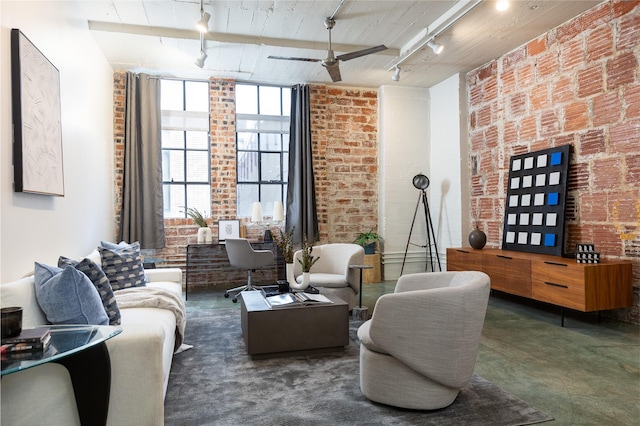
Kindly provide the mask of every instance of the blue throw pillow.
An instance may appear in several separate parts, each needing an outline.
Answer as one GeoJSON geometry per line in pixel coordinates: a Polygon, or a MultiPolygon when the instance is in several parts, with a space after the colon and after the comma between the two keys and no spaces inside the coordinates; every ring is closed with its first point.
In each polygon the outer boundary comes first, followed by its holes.
{"type": "Polygon", "coordinates": [[[123,242],[116,244],[105,242],[103,241],[98,249],[101,255],[102,269],[108,278],[114,292],[115,291],[126,288],[146,286],[147,278],[145,274],[140,251],[140,246],[138,242],[130,244],[123,242]]]}
{"type": "Polygon", "coordinates": [[[73,267],[67,267],[63,269],[41,264],[36,261],[34,274],[36,298],[48,321],[54,324],[76,324],[107,325],[109,320],[102,304],[97,290],[87,276],[73,267]]]}
{"type": "Polygon", "coordinates": [[[121,314],[114,294],[110,284],[109,280],[101,268],[89,258],[85,258],[79,262],[75,260],[60,256],[58,262],[58,267],[63,268],[67,266],[72,266],[86,275],[91,281],[97,290],[109,320],[109,325],[121,325],[121,314]]]}

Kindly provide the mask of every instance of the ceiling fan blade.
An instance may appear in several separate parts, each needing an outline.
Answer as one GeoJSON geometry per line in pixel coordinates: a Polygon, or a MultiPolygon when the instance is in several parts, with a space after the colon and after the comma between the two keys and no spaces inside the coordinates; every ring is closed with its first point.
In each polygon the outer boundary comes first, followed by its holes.
{"type": "Polygon", "coordinates": [[[336,59],[340,60],[345,61],[356,58],[383,51],[389,49],[384,45],[377,46],[348,53],[337,56],[336,59]]]}
{"type": "Polygon", "coordinates": [[[271,55],[267,57],[271,59],[286,60],[304,61],[307,62],[318,62],[322,61],[320,59],[306,58],[293,57],[275,56],[271,55]]]}
{"type": "Polygon", "coordinates": [[[341,80],[341,76],[339,66],[340,65],[336,62],[335,64],[331,65],[324,65],[328,72],[333,82],[340,82],[341,80]]]}

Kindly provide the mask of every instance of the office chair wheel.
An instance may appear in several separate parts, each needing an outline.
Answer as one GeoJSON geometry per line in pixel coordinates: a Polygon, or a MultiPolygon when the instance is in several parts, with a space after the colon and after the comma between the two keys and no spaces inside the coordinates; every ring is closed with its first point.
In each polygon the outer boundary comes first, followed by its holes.
{"type": "Polygon", "coordinates": [[[225,292],[224,296],[225,298],[229,298],[229,294],[225,292]]]}
{"type": "Polygon", "coordinates": [[[237,297],[234,297],[232,300],[233,303],[237,303],[237,297]]]}

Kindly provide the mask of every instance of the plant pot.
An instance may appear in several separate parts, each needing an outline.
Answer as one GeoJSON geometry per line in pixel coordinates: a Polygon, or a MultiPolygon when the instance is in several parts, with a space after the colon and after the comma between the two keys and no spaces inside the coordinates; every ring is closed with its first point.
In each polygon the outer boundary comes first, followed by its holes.
{"type": "Polygon", "coordinates": [[[375,251],[376,243],[374,242],[367,244],[364,247],[364,254],[375,254],[375,251]]]}
{"type": "Polygon", "coordinates": [[[481,249],[485,246],[487,237],[486,238],[486,234],[482,231],[480,229],[476,228],[469,234],[469,243],[473,249],[481,249]]]}
{"type": "Polygon", "coordinates": [[[208,227],[201,227],[198,229],[197,236],[197,243],[201,244],[205,243],[209,244],[212,243],[212,232],[210,228],[208,227]]]}
{"type": "Polygon", "coordinates": [[[286,279],[288,283],[290,288],[294,288],[292,287],[297,284],[295,279],[294,270],[294,264],[292,263],[287,263],[286,266],[286,279]]]}

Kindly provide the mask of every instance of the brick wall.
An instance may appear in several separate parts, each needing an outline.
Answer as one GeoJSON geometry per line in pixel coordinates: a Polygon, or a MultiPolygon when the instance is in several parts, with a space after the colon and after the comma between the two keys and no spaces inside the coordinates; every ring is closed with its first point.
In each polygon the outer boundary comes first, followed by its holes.
{"type": "Polygon", "coordinates": [[[596,6],[587,12],[468,74],[470,145],[472,172],[471,189],[472,211],[479,211],[480,226],[488,235],[488,246],[499,247],[502,240],[502,227],[510,156],[570,143],[574,148],[570,173],[566,217],[567,252],[578,242],[593,242],[604,257],[630,259],[634,265],[634,308],[613,312],[616,317],[629,322],[640,323],[640,39],[640,1],[610,1],[596,6]]]}
{"type": "MultiPolygon", "coordinates": [[[[358,233],[377,228],[377,187],[378,181],[377,154],[377,90],[341,88],[313,84],[311,91],[312,136],[314,144],[314,164],[320,237],[320,243],[337,242],[351,242],[358,233]]],[[[212,207],[212,224],[221,219],[236,219],[235,83],[231,80],[212,80],[210,82],[210,95],[212,207]]],[[[165,259],[161,266],[177,266],[185,268],[186,244],[195,243],[197,228],[190,219],[165,219],[166,248],[159,250],[144,250],[146,256],[165,259]]],[[[119,224],[121,200],[124,144],[124,72],[115,72],[114,77],[114,142],[116,147],[115,174],[116,198],[116,219],[119,224]]],[[[247,231],[247,238],[261,241],[265,228],[253,224],[246,218],[240,218],[247,231]]],[[[217,239],[217,226],[212,226],[213,235],[217,239]]]]}

